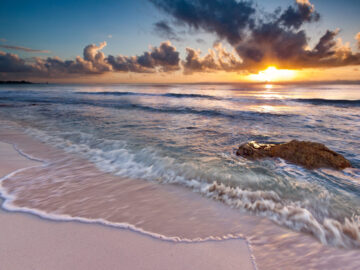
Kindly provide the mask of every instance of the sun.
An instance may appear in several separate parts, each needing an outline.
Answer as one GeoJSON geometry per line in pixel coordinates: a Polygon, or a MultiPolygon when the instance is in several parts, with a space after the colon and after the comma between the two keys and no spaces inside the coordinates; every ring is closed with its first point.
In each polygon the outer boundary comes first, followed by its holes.
{"type": "Polygon", "coordinates": [[[253,74],[248,76],[248,77],[251,81],[266,82],[285,81],[292,80],[295,76],[296,71],[292,70],[282,69],[278,69],[274,66],[269,66],[268,68],[262,71],[261,71],[257,74],[253,74]]]}

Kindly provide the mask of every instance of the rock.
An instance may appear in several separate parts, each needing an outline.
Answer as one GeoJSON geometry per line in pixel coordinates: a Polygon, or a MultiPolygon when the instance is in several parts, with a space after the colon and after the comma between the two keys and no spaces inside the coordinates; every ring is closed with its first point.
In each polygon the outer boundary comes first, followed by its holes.
{"type": "Polygon", "coordinates": [[[292,140],[291,142],[280,144],[260,144],[254,141],[240,145],[236,153],[236,155],[249,159],[259,159],[269,157],[273,158],[276,157],[281,158],[291,163],[303,166],[308,169],[327,168],[331,168],[339,170],[344,168],[351,167],[351,163],[340,154],[329,149],[323,144],[313,142],[292,140]]]}

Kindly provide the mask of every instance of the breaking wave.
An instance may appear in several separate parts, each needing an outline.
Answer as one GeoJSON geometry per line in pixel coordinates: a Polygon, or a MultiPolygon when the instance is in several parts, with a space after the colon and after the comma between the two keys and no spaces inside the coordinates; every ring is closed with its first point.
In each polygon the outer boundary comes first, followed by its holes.
{"type": "Polygon", "coordinates": [[[154,149],[146,148],[136,152],[129,150],[125,141],[119,141],[94,139],[92,135],[82,133],[72,134],[72,138],[77,138],[71,141],[58,137],[50,136],[39,130],[32,129],[27,132],[43,141],[63,149],[68,152],[81,155],[96,164],[99,169],[116,175],[153,181],[180,185],[209,198],[223,203],[237,209],[268,218],[276,223],[297,231],[311,234],[324,244],[347,248],[360,248],[360,219],[356,216],[339,220],[326,216],[328,209],[308,207],[311,202],[297,201],[292,201],[281,198],[276,191],[246,189],[224,183],[217,177],[201,172],[190,164],[180,163],[174,158],[159,155],[154,149]]]}

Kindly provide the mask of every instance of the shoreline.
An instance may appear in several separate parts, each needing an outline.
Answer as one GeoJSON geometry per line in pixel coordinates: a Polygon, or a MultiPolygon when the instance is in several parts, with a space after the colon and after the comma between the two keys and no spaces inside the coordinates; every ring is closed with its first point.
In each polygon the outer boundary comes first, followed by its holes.
{"type": "Polygon", "coordinates": [[[148,236],[135,233],[125,229],[113,228],[96,224],[85,224],[77,222],[60,222],[42,219],[31,214],[14,212],[6,212],[0,209],[0,236],[2,240],[0,247],[0,258],[3,269],[19,270],[26,269],[54,269],[120,269],[169,269],[169,265],[173,269],[183,269],[187,267],[193,267],[197,269],[245,269],[255,269],[252,265],[246,243],[241,240],[212,241],[200,243],[173,243],[152,238],[148,236]]]}
{"type": "MultiPolygon", "coordinates": [[[[253,264],[248,246],[245,240],[233,239],[218,241],[196,242],[190,243],[176,243],[162,240],[146,235],[137,233],[130,230],[71,221],[65,222],[59,222],[35,216],[30,213],[23,213],[7,211],[0,209],[0,236],[2,240],[0,247],[0,260],[4,269],[73,269],[119,269],[119,267],[126,269],[168,269],[170,265],[172,269],[183,269],[190,266],[196,269],[238,269],[256,269],[253,264]]],[[[39,166],[38,162],[32,161],[22,156],[9,144],[0,142],[0,179],[19,170],[34,166],[39,166]]]]}
{"type": "MultiPolygon", "coordinates": [[[[154,247],[149,248],[160,250],[159,254],[164,254],[170,249],[172,260],[182,256],[185,251],[172,247],[184,245],[193,249],[194,245],[199,245],[201,250],[207,250],[205,254],[200,254],[189,251],[189,260],[183,263],[183,268],[171,268],[175,269],[182,269],[191,267],[194,260],[200,259],[212,265],[217,265],[217,268],[212,268],[207,264],[203,268],[200,264],[197,269],[238,269],[244,260],[251,263],[251,268],[242,267],[242,269],[302,269],[306,267],[310,269],[355,269],[360,267],[360,263],[357,259],[359,255],[359,249],[346,250],[323,245],[309,234],[296,232],[282,227],[263,217],[243,214],[222,204],[188,191],[180,186],[166,185],[139,180],[124,181],[125,187],[130,184],[130,189],[126,189],[125,194],[129,191],[130,195],[125,196],[125,202],[137,203],[132,198],[132,194],[141,194],[150,192],[154,196],[146,198],[150,200],[167,199],[173,208],[175,203],[180,203],[180,207],[189,206],[197,210],[196,216],[188,216],[189,212],[176,213],[179,209],[174,211],[174,215],[168,212],[165,205],[151,203],[150,211],[157,207],[158,212],[152,213],[155,217],[146,224],[137,224],[130,219],[126,219],[127,224],[133,224],[138,228],[144,228],[144,232],[159,232],[157,225],[163,225],[159,235],[176,236],[180,239],[187,238],[182,235],[187,229],[196,230],[189,235],[193,242],[170,242],[163,239],[129,229],[99,224],[95,222],[80,222],[75,220],[59,222],[48,217],[39,218],[36,213],[24,213],[4,212],[6,214],[12,214],[37,219],[38,223],[33,226],[47,226],[44,230],[51,230],[56,235],[56,239],[61,242],[63,238],[54,227],[53,224],[76,224],[80,226],[78,230],[87,230],[88,226],[98,228],[93,234],[100,235],[106,230],[110,230],[121,239],[123,231],[134,236],[129,241],[134,241],[134,249],[130,256],[144,258],[142,254],[148,252],[140,247],[137,255],[135,249],[139,238],[152,239],[154,247]],[[214,222],[217,227],[225,226],[233,232],[243,236],[248,242],[249,246],[246,245],[246,241],[241,239],[220,239],[217,234],[205,234],[205,236],[214,235],[214,239],[203,242],[197,242],[198,233],[211,227],[214,222]],[[164,227],[164,211],[182,225],[169,228],[170,223],[164,227]],[[192,217],[200,218],[201,222],[195,223],[191,221],[192,217]],[[228,248],[237,250],[237,254],[227,252],[228,248]],[[197,212],[205,206],[209,211],[205,212],[197,212]],[[166,243],[165,253],[161,251],[163,245],[158,243],[166,243]],[[229,264],[238,265],[234,268],[227,268],[229,264]],[[131,193],[134,186],[138,193],[131,193]],[[210,214],[215,216],[209,217],[203,214],[210,214]],[[214,251],[216,256],[209,255],[214,251]],[[228,254],[233,254],[235,257],[228,256],[228,254]],[[145,187],[151,187],[150,191],[145,187]],[[205,224],[205,227],[197,227],[205,224]],[[233,227],[227,227],[231,223],[233,227]],[[40,225],[44,223],[48,225],[40,225]]],[[[0,140],[14,146],[13,153],[27,161],[26,156],[39,158],[47,163],[44,168],[52,166],[51,158],[58,155],[69,155],[46,144],[42,143],[27,135],[17,128],[13,129],[12,124],[0,132],[0,140]]],[[[163,268],[153,265],[164,259],[160,256],[148,263],[153,268],[144,268],[138,265],[129,266],[130,269],[168,269],[172,262],[164,263],[163,268]]],[[[78,246],[72,247],[71,240],[68,244],[75,254],[80,250],[86,253],[82,247],[78,246]]],[[[23,227],[30,222],[25,219],[17,230],[22,231],[23,227]]],[[[21,242],[17,239],[13,244],[21,248],[21,242]]],[[[138,214],[136,206],[130,214],[138,214]]],[[[55,268],[51,266],[50,269],[69,269],[68,265],[63,268],[55,268]]],[[[35,179],[37,174],[32,174],[28,180],[35,179]]],[[[112,242],[115,236],[108,236],[108,241],[112,242]]],[[[126,253],[126,248],[122,251],[119,246],[113,248],[126,253]]],[[[97,240],[92,239],[93,245],[97,246],[97,240]]],[[[0,210],[0,220],[4,213],[0,210]]],[[[20,172],[20,178],[26,174],[20,172]]],[[[35,187],[34,192],[39,187],[35,183],[35,187]]],[[[78,269],[92,269],[86,267],[78,269]]],[[[121,208],[121,202],[117,205],[121,208]]],[[[85,234],[84,239],[89,238],[85,234]]],[[[29,173],[34,170],[30,168],[29,173]]],[[[0,155],[5,152],[0,151],[0,155]]]]}

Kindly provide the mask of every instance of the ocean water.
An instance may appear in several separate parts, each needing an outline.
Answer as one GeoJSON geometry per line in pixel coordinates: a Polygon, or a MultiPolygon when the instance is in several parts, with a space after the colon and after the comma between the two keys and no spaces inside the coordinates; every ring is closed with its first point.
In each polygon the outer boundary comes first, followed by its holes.
{"type": "Polygon", "coordinates": [[[210,224],[213,220],[225,218],[204,208],[207,218],[212,217],[206,225],[200,226],[202,217],[197,219],[201,207],[189,204],[194,196],[205,197],[209,204],[217,203],[232,210],[226,214],[237,212],[264,217],[286,228],[311,235],[324,245],[353,249],[360,246],[360,85],[235,85],[229,84],[145,85],[36,85],[0,86],[0,117],[3,131],[17,128],[31,137],[57,150],[51,150],[42,159],[46,161],[46,165],[28,172],[23,172],[2,181],[3,194],[12,198],[13,205],[51,215],[64,215],[92,220],[101,220],[108,224],[123,222],[142,229],[167,236],[184,238],[231,237],[237,225],[222,226],[221,231],[210,224]],[[323,144],[345,156],[354,166],[339,172],[330,169],[308,170],[279,159],[247,160],[235,155],[236,148],[242,143],[253,140],[264,143],[275,143],[286,142],[293,139],[315,141],[323,144]],[[192,225],[192,232],[176,235],[169,227],[181,224],[176,215],[183,212],[196,220],[197,230],[192,225]],[[189,193],[189,197],[175,197],[176,189],[189,193]],[[160,195],[159,186],[164,186],[168,189],[166,195],[160,195]],[[127,199],[122,200],[120,194],[127,194],[127,199]]]}

